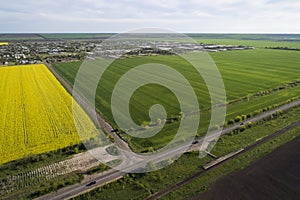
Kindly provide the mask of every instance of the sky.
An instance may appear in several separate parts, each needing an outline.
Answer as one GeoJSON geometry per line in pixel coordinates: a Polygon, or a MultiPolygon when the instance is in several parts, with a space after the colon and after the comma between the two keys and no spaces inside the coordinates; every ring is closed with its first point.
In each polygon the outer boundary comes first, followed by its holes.
{"type": "Polygon", "coordinates": [[[137,29],[151,27],[167,29],[178,32],[191,33],[300,33],[300,0],[190,0],[86,0],[14,0],[8,1],[2,0],[0,6],[0,33],[43,33],[50,32],[54,33],[65,32],[111,32],[115,33],[131,31],[137,29]]]}

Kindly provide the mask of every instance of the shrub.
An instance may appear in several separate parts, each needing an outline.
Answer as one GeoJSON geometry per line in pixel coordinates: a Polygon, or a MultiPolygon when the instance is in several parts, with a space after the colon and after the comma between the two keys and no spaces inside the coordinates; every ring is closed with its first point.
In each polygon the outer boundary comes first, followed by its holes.
{"type": "Polygon", "coordinates": [[[242,121],[242,117],[241,116],[237,116],[234,120],[235,122],[239,122],[242,121]]]}

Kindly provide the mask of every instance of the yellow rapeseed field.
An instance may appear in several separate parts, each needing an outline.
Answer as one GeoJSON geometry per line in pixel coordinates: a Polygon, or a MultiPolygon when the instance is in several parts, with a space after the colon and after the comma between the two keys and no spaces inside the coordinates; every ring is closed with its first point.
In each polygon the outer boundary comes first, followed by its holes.
{"type": "MultiPolygon", "coordinates": [[[[37,154],[53,150],[81,142],[77,133],[72,113],[72,97],[64,88],[48,69],[44,64],[38,65],[13,66],[9,67],[0,67],[0,164],[27,156],[33,154],[37,154]]],[[[85,131],[87,139],[95,134],[96,130],[93,124],[84,111],[77,105],[82,112],[81,117],[81,128],[85,131]]]]}
{"type": "Polygon", "coordinates": [[[0,42],[0,45],[8,45],[8,42],[0,42]]]}

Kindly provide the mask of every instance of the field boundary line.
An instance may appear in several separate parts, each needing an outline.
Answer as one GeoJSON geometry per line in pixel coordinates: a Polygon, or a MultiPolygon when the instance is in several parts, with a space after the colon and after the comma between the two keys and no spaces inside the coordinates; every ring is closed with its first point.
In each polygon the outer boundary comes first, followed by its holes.
{"type": "Polygon", "coordinates": [[[153,200],[158,199],[168,194],[173,191],[174,191],[198,178],[202,176],[207,172],[209,172],[216,168],[217,168],[223,165],[229,161],[242,155],[254,149],[258,146],[262,145],[262,144],[267,142],[290,130],[295,128],[300,125],[300,120],[296,122],[287,126],[280,130],[259,140],[253,144],[249,146],[245,147],[243,151],[241,151],[227,159],[212,166],[205,170],[197,172],[191,176],[188,177],[183,180],[171,185],[166,188],[147,197],[146,200],[153,200]]]}
{"type": "Polygon", "coordinates": [[[58,80],[70,94],[72,97],[72,93],[73,97],[76,101],[88,115],[91,119],[93,122],[98,121],[100,125],[104,132],[105,132],[113,137],[115,141],[114,141],[116,145],[120,148],[130,152],[132,152],[131,148],[129,146],[126,141],[123,140],[119,135],[112,131],[113,129],[109,122],[105,121],[103,117],[96,111],[92,108],[90,104],[79,94],[75,91],[75,95],[73,94],[73,87],[61,76],[57,73],[51,65],[51,64],[45,62],[45,64],[49,70],[58,80]],[[96,113],[96,118],[98,119],[93,119],[92,117],[92,113],[96,113]]]}

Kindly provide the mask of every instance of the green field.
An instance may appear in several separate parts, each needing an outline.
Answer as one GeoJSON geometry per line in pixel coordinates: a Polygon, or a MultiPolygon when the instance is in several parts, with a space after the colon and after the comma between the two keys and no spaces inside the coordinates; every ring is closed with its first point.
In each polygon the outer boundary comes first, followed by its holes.
{"type": "Polygon", "coordinates": [[[39,36],[41,35],[35,34],[0,34],[0,40],[9,41],[20,41],[24,40],[28,41],[33,40],[43,40],[43,37],[39,36]]]}
{"type": "MultiPolygon", "coordinates": [[[[210,172],[201,177],[196,179],[188,184],[171,193],[160,199],[188,199],[192,198],[196,196],[201,199],[201,195],[208,190],[216,181],[225,176],[236,171],[241,170],[248,166],[257,160],[261,157],[266,155],[270,153],[280,146],[285,144],[291,141],[300,136],[300,128],[299,126],[263,144],[251,151],[246,153],[238,158],[229,161],[217,169],[210,172]]],[[[270,122],[266,126],[262,126],[260,129],[251,131],[244,134],[251,134],[258,131],[263,132],[267,132],[268,129],[272,130],[276,128],[277,125],[282,124],[282,122],[277,123],[275,122],[270,122]]],[[[222,141],[224,148],[225,144],[227,147],[234,144],[233,139],[229,136],[222,141]]],[[[238,142],[250,143],[249,138],[245,137],[242,141],[238,140],[238,142]]],[[[298,113],[294,119],[298,119],[299,113],[298,113]]],[[[237,142],[234,143],[237,144],[237,142]]],[[[218,145],[215,146],[218,147],[218,145]]]]}
{"type": "MultiPolygon", "coordinates": [[[[228,102],[252,95],[258,92],[278,87],[285,84],[299,80],[299,74],[300,52],[292,51],[260,49],[254,50],[236,51],[212,53],[210,54],[218,67],[223,78],[226,90],[228,102]]],[[[136,57],[123,60],[117,60],[108,68],[100,82],[97,92],[96,101],[96,106],[99,112],[109,121],[115,126],[115,124],[110,109],[110,103],[111,93],[115,84],[123,74],[133,67],[141,64],[154,62],[168,65],[182,73],[189,81],[194,88],[197,95],[201,109],[206,110],[210,105],[210,99],[208,95],[207,89],[202,79],[188,63],[180,58],[175,56],[153,56],[149,57],[136,57]]],[[[141,124],[145,121],[150,121],[148,111],[152,104],[161,103],[166,109],[170,118],[179,114],[178,102],[175,96],[167,89],[157,85],[147,85],[138,89],[134,94],[130,102],[130,107],[131,115],[135,122],[141,124]]],[[[234,118],[239,115],[246,114],[276,104],[283,104],[289,99],[300,95],[300,86],[289,88],[276,91],[267,95],[258,97],[228,105],[227,110],[227,120],[234,118]]],[[[176,132],[179,123],[166,124],[162,131],[154,137],[145,139],[137,138],[132,138],[125,134],[120,135],[128,141],[133,149],[137,151],[142,151],[150,147],[158,148],[170,141],[176,132]]],[[[72,85],[81,63],[59,63],[52,66],[72,85]]],[[[199,136],[207,130],[210,117],[210,111],[202,111],[199,132],[199,136]]],[[[91,66],[91,71],[86,73],[92,77],[94,74],[91,66]]]]}
{"type": "MultiPolygon", "coordinates": [[[[240,45],[249,45],[257,47],[273,46],[274,45],[278,46],[293,47],[300,47],[300,34],[210,34],[188,33],[184,35],[186,35],[200,42],[207,43],[217,44],[240,45]]],[[[16,41],[29,40],[45,40],[76,39],[105,39],[117,34],[115,33],[18,33],[2,33],[0,35],[0,39],[7,41],[7,40],[11,41],[18,40],[16,41]]],[[[176,33],[174,39],[171,34],[160,34],[156,36],[153,33],[151,36],[155,38],[159,37],[168,38],[172,40],[176,39],[176,33]]],[[[136,36],[144,37],[148,37],[150,34],[141,34],[141,33],[136,36]]]]}
{"type": "Polygon", "coordinates": [[[211,38],[213,39],[204,38],[198,39],[200,38],[195,38],[196,41],[201,43],[208,44],[214,44],[231,45],[235,45],[252,46],[257,48],[274,47],[282,47],[299,48],[300,46],[300,41],[295,42],[291,41],[285,41],[265,40],[249,40],[229,39],[218,39],[211,38]]]}
{"type": "MultiPolygon", "coordinates": [[[[175,184],[190,176],[203,170],[202,166],[213,159],[207,156],[203,159],[199,159],[198,152],[193,152],[184,154],[172,164],[162,169],[148,173],[142,174],[134,174],[128,175],[121,179],[77,197],[74,199],[97,199],[101,198],[110,199],[144,199],[154,193],[167,188],[167,186],[175,184]]],[[[256,160],[260,157],[269,153],[281,145],[292,140],[300,135],[300,128],[297,127],[261,145],[239,157],[229,161],[218,168],[211,171],[187,184],[162,198],[163,199],[189,199],[204,192],[218,179],[234,171],[242,169],[256,160]]],[[[279,130],[299,120],[300,107],[296,107],[287,112],[275,119],[257,124],[241,133],[232,135],[222,135],[214,148],[213,153],[218,156],[225,155],[255,143],[258,138],[262,138],[274,133],[279,130]]]]}

